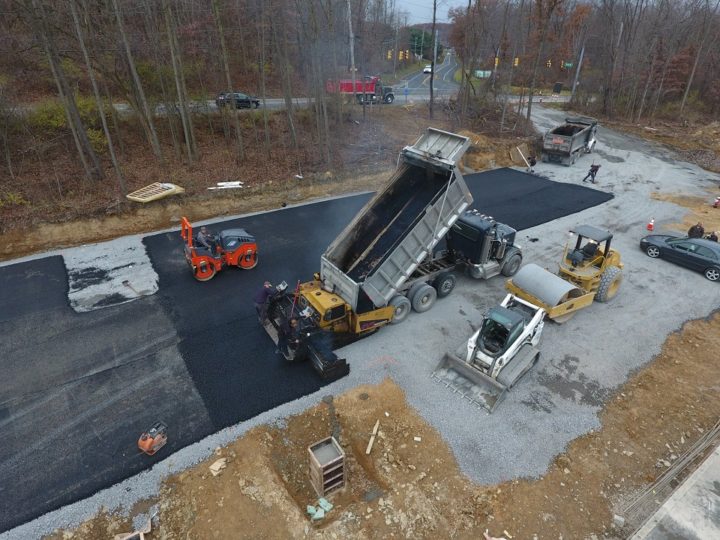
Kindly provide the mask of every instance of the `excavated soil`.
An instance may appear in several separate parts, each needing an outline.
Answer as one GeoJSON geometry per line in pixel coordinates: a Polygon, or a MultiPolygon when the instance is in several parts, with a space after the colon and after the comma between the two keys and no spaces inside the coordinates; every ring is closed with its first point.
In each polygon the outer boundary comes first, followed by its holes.
{"type": "MultiPolygon", "coordinates": [[[[475,486],[459,472],[452,454],[437,433],[407,405],[402,391],[389,379],[376,386],[364,386],[325,400],[303,414],[288,419],[284,426],[260,426],[194,468],[166,480],[159,497],[134,511],[146,510],[152,502],[160,505],[154,531],[147,538],[480,538],[487,528],[492,535],[519,538],[625,538],[646,515],[637,516],[622,530],[613,528],[613,513],[617,514],[716,422],[720,414],[720,364],[708,360],[720,347],[720,313],[708,319],[687,323],[682,330],[670,336],[655,361],[630,379],[606,404],[600,415],[601,428],[572,442],[541,478],[516,480],[493,486],[475,486]],[[346,454],[348,484],[344,489],[327,498],[336,506],[319,523],[310,522],[305,506],[318,502],[307,477],[307,446],[334,433],[346,454]],[[364,453],[375,421],[380,420],[380,431],[369,456],[364,453]],[[208,467],[220,458],[227,458],[227,467],[214,477],[208,467]]],[[[95,539],[131,530],[130,518],[103,512],[74,531],[59,531],[50,538],[95,539]]],[[[482,416],[467,421],[482,422],[482,416]]]]}
{"type": "Polygon", "coordinates": [[[676,194],[670,194],[652,193],[654,199],[673,203],[686,208],[690,211],[683,216],[683,222],[670,225],[670,227],[685,232],[694,224],[701,222],[705,228],[706,234],[712,231],[720,231],[720,208],[714,208],[710,202],[710,198],[699,197],[676,194]]]}

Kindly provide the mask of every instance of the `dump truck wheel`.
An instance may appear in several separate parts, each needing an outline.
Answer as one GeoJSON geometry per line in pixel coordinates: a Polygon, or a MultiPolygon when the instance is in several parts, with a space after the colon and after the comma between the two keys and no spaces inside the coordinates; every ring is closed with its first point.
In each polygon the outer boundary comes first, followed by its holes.
{"type": "Polygon", "coordinates": [[[609,266],[602,275],[600,279],[600,283],[594,299],[599,302],[606,302],[612,299],[617,293],[622,281],[622,272],[620,268],[615,266],[609,266]]]}
{"type": "Polygon", "coordinates": [[[406,297],[401,295],[397,295],[391,299],[389,305],[393,307],[395,310],[393,318],[391,321],[391,324],[397,324],[403,322],[408,316],[411,310],[411,302],[406,297]]]}
{"type": "Polygon", "coordinates": [[[428,311],[434,304],[437,299],[437,291],[431,286],[426,284],[417,290],[411,299],[412,309],[417,312],[422,313],[428,311]]]}
{"type": "Polygon", "coordinates": [[[456,284],[456,276],[452,273],[448,272],[439,275],[435,280],[433,284],[437,292],[437,298],[443,298],[447,296],[451,293],[454,288],[456,284]]]}
{"type": "Polygon", "coordinates": [[[394,101],[394,95],[390,94],[385,97],[385,103],[388,104],[392,104],[394,101]]]}
{"type": "Polygon", "coordinates": [[[522,256],[519,252],[515,252],[506,260],[501,269],[501,273],[503,276],[510,277],[515,275],[519,269],[521,265],[522,261],[522,256]]]}

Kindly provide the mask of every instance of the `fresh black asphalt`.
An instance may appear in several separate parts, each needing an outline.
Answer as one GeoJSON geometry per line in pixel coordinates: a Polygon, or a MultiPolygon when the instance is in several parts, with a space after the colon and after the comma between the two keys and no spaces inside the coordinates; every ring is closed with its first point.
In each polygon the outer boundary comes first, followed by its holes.
{"type": "MultiPolygon", "coordinates": [[[[195,282],[184,260],[179,232],[148,236],[144,241],[160,281],[157,295],[79,315],[68,307],[67,276],[61,257],[50,257],[0,268],[0,362],[4,379],[0,395],[0,531],[4,531],[131,476],[173,452],[217,430],[319,389],[322,383],[308,363],[291,365],[274,354],[274,346],[257,323],[251,298],[264,280],[295,282],[308,279],[318,268],[320,254],[371,196],[359,195],[217,223],[212,230],[242,226],[259,238],[260,262],[255,270],[226,269],[208,283],[195,282]],[[170,446],[152,459],[136,452],[137,435],[156,420],[164,420],[170,427],[170,446]]],[[[505,168],[465,177],[475,198],[475,208],[521,230],[606,202],[611,195],[580,186],[558,183],[505,168]]]]}

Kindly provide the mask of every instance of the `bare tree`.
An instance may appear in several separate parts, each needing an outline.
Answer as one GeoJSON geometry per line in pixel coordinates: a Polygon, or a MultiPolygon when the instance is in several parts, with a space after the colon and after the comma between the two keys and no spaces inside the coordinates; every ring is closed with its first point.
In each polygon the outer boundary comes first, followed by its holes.
{"type": "Polygon", "coordinates": [[[130,44],[124,26],[123,17],[118,4],[118,0],[112,0],[112,4],[119,32],[125,49],[126,59],[131,76],[134,83],[134,88],[138,96],[140,117],[155,156],[162,161],[163,157],[162,151],[155,126],[152,113],[144,92],[143,86],[137,71],[131,50],[130,44]]]}
{"type": "Polygon", "coordinates": [[[45,8],[40,0],[31,0],[32,9],[29,17],[31,26],[35,32],[47,57],[50,68],[57,87],[60,98],[63,103],[68,125],[70,129],[81,161],[86,175],[90,179],[98,180],[104,178],[104,172],[99,159],[90,142],[78,109],[74,94],[69,85],[66,74],[58,55],[45,8]]]}
{"type": "MultiPolygon", "coordinates": [[[[225,79],[225,83],[229,92],[233,92],[234,88],[232,81],[228,59],[227,49],[223,24],[218,4],[218,0],[212,0],[212,4],[213,14],[217,28],[220,44],[221,57],[225,79]]],[[[233,118],[233,124],[235,135],[235,151],[237,163],[244,159],[244,152],[241,128],[239,122],[238,113],[234,106],[230,107],[223,107],[223,115],[228,114],[228,109],[233,118]]],[[[243,45],[240,49],[244,49],[243,45]]]]}
{"type": "Polygon", "coordinates": [[[192,162],[196,159],[197,151],[192,121],[192,119],[188,111],[187,101],[187,93],[179,46],[175,29],[175,24],[172,12],[169,4],[167,0],[162,1],[167,34],[176,88],[179,109],[183,130],[188,162],[192,162]]]}
{"type": "Polygon", "coordinates": [[[91,83],[95,100],[112,163],[115,173],[120,193],[123,196],[127,194],[127,188],[125,179],[117,159],[112,139],[104,110],[103,101],[101,97],[83,35],[78,14],[77,7],[74,0],[69,0],[70,8],[72,15],[77,39],[81,49],[85,63],[87,72],[91,83]]]}

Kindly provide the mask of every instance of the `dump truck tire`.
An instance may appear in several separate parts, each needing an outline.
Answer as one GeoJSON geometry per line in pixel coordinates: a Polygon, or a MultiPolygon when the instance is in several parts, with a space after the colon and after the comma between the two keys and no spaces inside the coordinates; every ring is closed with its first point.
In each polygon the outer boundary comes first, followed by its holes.
{"type": "Polygon", "coordinates": [[[501,269],[501,274],[506,277],[510,277],[515,275],[519,269],[522,263],[522,256],[520,252],[515,251],[512,252],[503,265],[501,269]]]}
{"type": "Polygon", "coordinates": [[[425,283],[423,286],[418,288],[414,293],[410,301],[412,305],[413,310],[419,313],[423,313],[429,310],[434,304],[437,298],[437,291],[431,286],[425,283]]]}
{"type": "Polygon", "coordinates": [[[457,279],[455,275],[451,272],[447,272],[439,275],[435,280],[433,284],[437,292],[437,298],[443,298],[449,295],[455,287],[457,279]]]}
{"type": "Polygon", "coordinates": [[[398,324],[404,321],[408,316],[411,310],[411,303],[409,299],[401,295],[397,295],[392,298],[389,304],[390,306],[394,307],[395,311],[391,324],[398,324]]]}
{"type": "Polygon", "coordinates": [[[620,268],[615,266],[609,266],[603,273],[600,279],[600,283],[594,299],[599,302],[607,302],[616,296],[622,281],[622,272],[620,268]]]}

